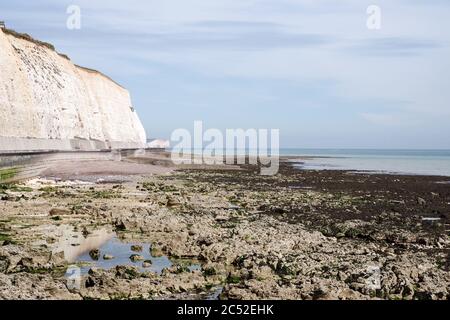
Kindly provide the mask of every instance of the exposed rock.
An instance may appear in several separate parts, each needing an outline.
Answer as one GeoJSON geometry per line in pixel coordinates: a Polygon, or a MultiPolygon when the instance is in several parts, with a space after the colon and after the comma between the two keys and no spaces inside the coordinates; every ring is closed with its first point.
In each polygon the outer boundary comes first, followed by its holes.
{"type": "Polygon", "coordinates": [[[10,264],[8,257],[4,256],[0,256],[0,273],[5,273],[7,271],[10,264]]]}
{"type": "Polygon", "coordinates": [[[131,247],[131,251],[138,252],[142,252],[143,250],[143,249],[142,245],[132,245],[131,247]]]}
{"type": "Polygon", "coordinates": [[[128,266],[117,266],[115,276],[119,278],[130,280],[140,277],[140,273],[138,269],[136,267],[128,266]]]}
{"type": "Polygon", "coordinates": [[[152,265],[152,261],[150,260],[145,260],[142,265],[143,268],[150,268],[152,265]]]}
{"type": "Polygon", "coordinates": [[[65,256],[64,251],[60,251],[62,252],[52,253],[51,256],[50,261],[54,263],[57,266],[63,266],[67,263],[65,259],[65,256]]]}
{"type": "Polygon", "coordinates": [[[169,207],[173,207],[180,206],[181,204],[181,203],[178,199],[173,197],[169,197],[167,201],[167,204],[165,204],[169,207]]]}
{"type": "Polygon", "coordinates": [[[417,201],[418,204],[423,206],[427,204],[426,200],[420,197],[419,198],[418,196],[417,201]]]}
{"type": "Polygon", "coordinates": [[[229,217],[224,215],[219,215],[221,216],[218,216],[214,219],[218,222],[225,222],[229,220],[229,217]]]}
{"type": "Polygon", "coordinates": [[[71,213],[71,211],[64,209],[56,208],[52,208],[49,213],[51,217],[52,216],[59,216],[70,215],[71,213]]]}
{"type": "Polygon", "coordinates": [[[150,247],[150,252],[153,257],[160,257],[164,256],[164,253],[160,245],[153,243],[150,247]]]}
{"type": "Polygon", "coordinates": [[[101,269],[100,269],[96,267],[93,267],[88,270],[88,274],[92,276],[99,276],[101,273],[101,269]]]}
{"type": "Polygon", "coordinates": [[[94,249],[90,251],[89,252],[89,256],[94,260],[99,260],[100,254],[100,250],[98,249],[94,249]]]}
{"type": "Polygon", "coordinates": [[[94,277],[95,276],[90,276],[86,279],[85,283],[85,287],[88,288],[94,287],[100,285],[104,284],[103,283],[102,279],[94,277]]]}
{"type": "MultiPolygon", "coordinates": [[[[223,287],[221,298],[256,299],[449,299],[449,282],[447,250],[450,240],[446,232],[448,191],[438,184],[424,183],[418,177],[372,175],[329,172],[291,171],[282,163],[280,175],[273,177],[260,177],[242,169],[237,173],[225,171],[179,171],[174,175],[129,178],[132,183],[124,184],[121,196],[109,200],[106,218],[97,212],[105,199],[85,196],[106,190],[106,185],[71,186],[51,195],[46,194],[44,200],[22,200],[18,203],[2,203],[0,228],[2,239],[14,239],[0,248],[0,298],[39,299],[61,298],[80,299],[165,299],[206,298],[212,287],[223,287]],[[80,289],[68,292],[64,276],[65,268],[58,268],[50,252],[67,240],[75,251],[87,241],[78,233],[89,230],[95,240],[96,228],[106,228],[109,240],[113,229],[122,223],[127,232],[118,232],[118,238],[128,250],[133,243],[150,243],[152,257],[165,256],[173,263],[158,274],[160,265],[144,259],[148,255],[135,250],[134,267],[121,266],[108,270],[93,267],[82,279],[80,289]],[[73,215],[65,220],[76,227],[74,238],[61,222],[33,218],[55,207],[72,207],[75,199],[85,199],[86,216],[73,215]],[[170,210],[160,202],[167,194],[183,203],[182,210],[170,210]],[[427,203],[427,210],[417,204],[417,194],[429,194],[436,191],[441,194],[427,203]],[[437,223],[426,224],[421,220],[425,213],[441,218],[437,223]],[[315,189],[293,189],[286,186],[306,183],[315,189]],[[417,183],[418,191],[411,192],[407,189],[411,183],[417,183]],[[146,179],[145,188],[141,182],[136,193],[137,180],[146,179]],[[242,204],[237,208],[229,209],[229,202],[242,204]],[[201,264],[200,270],[189,266],[201,264]]],[[[434,178],[424,176],[423,181],[432,182],[434,178]]],[[[98,248],[104,244],[94,243],[98,248]]]]}
{"type": "Polygon", "coordinates": [[[118,231],[125,231],[129,229],[123,220],[120,219],[116,221],[114,225],[115,226],[115,230],[118,231]]]}
{"type": "Polygon", "coordinates": [[[82,234],[85,238],[89,236],[91,233],[86,227],[85,225],[82,230],[82,234]]]}
{"type": "Polygon", "coordinates": [[[212,238],[208,237],[200,237],[199,239],[198,237],[197,243],[199,246],[206,245],[204,246],[209,246],[213,244],[214,242],[214,240],[212,238]]]}
{"type": "Polygon", "coordinates": [[[130,260],[133,262],[143,261],[144,259],[144,257],[142,255],[134,254],[130,256],[130,260]]]}

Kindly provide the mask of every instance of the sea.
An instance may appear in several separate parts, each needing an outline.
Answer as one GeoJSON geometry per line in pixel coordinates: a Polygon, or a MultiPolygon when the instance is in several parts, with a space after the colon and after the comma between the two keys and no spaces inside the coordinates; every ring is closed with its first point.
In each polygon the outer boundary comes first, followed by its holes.
{"type": "Polygon", "coordinates": [[[407,150],[403,149],[399,150],[391,149],[280,149],[280,155],[289,156],[293,156],[292,160],[297,168],[305,170],[345,170],[374,173],[396,174],[425,175],[446,176],[450,177],[450,150],[407,150]],[[294,159],[297,155],[300,159],[294,159]]]}
{"type": "MultiPolygon", "coordinates": [[[[289,156],[294,164],[299,170],[340,170],[370,173],[417,175],[444,176],[450,177],[450,150],[429,150],[397,149],[318,149],[296,148],[280,148],[278,152],[280,156],[289,156]]],[[[256,154],[246,149],[238,149],[233,152],[238,155],[256,154]]],[[[194,149],[192,153],[197,154],[201,154],[203,150],[194,149]]],[[[225,149],[221,154],[228,152],[225,149]]],[[[273,153],[269,150],[269,154],[273,153]]]]}

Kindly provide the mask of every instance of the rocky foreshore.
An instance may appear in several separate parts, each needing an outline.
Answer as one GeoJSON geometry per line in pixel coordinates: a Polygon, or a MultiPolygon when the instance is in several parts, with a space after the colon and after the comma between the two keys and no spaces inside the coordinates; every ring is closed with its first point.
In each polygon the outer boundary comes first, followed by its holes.
{"type": "Polygon", "coordinates": [[[38,178],[13,185],[2,185],[0,191],[0,299],[310,299],[446,299],[450,298],[449,247],[450,186],[441,177],[379,175],[333,171],[302,171],[294,169],[288,161],[281,163],[280,173],[272,177],[259,175],[258,167],[243,167],[239,170],[182,170],[153,175],[142,174],[111,177],[38,178]],[[67,270],[74,267],[80,270],[78,285],[71,285],[67,270]]]}

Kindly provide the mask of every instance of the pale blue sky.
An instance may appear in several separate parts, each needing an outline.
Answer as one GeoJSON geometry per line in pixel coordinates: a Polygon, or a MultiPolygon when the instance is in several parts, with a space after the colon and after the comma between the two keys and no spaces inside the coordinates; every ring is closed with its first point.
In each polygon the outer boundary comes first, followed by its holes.
{"type": "Polygon", "coordinates": [[[102,71],[129,89],[135,106],[150,137],[168,139],[175,128],[192,128],[194,120],[204,120],[204,127],[227,128],[280,128],[281,147],[382,148],[450,148],[450,1],[444,0],[160,0],[143,1],[67,0],[16,1],[0,0],[0,20],[6,20],[9,27],[54,44],[59,52],[67,53],[75,63],[102,71]],[[66,25],[66,8],[72,4],[80,5],[83,24],[81,30],[67,30],[66,25]],[[382,30],[368,30],[366,8],[374,3],[382,9],[382,30]]]}

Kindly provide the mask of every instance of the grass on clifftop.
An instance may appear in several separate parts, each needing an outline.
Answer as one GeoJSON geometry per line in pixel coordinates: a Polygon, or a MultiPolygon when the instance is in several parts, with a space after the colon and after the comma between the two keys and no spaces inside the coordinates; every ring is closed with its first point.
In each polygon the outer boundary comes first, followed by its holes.
{"type": "Polygon", "coordinates": [[[39,45],[49,48],[51,50],[56,51],[54,46],[52,44],[45,42],[37,40],[30,36],[29,34],[16,32],[17,31],[10,29],[4,28],[2,29],[5,34],[8,34],[20,39],[26,40],[36,44],[39,45]]]}

